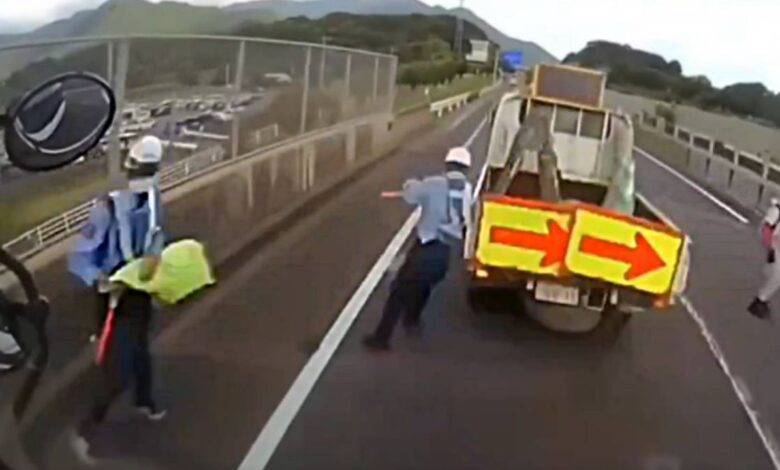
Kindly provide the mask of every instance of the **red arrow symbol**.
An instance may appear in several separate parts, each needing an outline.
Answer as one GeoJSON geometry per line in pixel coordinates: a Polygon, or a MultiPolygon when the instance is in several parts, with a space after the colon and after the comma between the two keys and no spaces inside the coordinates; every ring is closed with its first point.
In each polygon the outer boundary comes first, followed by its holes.
{"type": "Polygon", "coordinates": [[[667,265],[653,247],[641,233],[637,232],[635,236],[635,246],[632,247],[588,236],[583,236],[580,246],[580,251],[587,254],[616,261],[630,265],[625,275],[625,280],[630,281],[644,275],[662,268],[667,265]]]}
{"type": "Polygon", "coordinates": [[[569,234],[561,227],[557,221],[551,219],[547,221],[548,234],[542,234],[534,232],[498,227],[492,227],[490,233],[490,239],[491,243],[499,244],[536,251],[544,252],[544,256],[541,262],[541,267],[548,267],[560,263],[564,260],[568,244],[569,234]]]}

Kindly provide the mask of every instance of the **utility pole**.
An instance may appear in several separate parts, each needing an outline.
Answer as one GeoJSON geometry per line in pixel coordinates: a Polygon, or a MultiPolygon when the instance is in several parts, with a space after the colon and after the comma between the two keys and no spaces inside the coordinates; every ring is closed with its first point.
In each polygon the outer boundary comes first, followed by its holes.
{"type": "MultiPolygon", "coordinates": [[[[464,25],[463,20],[460,15],[456,15],[456,23],[455,42],[454,46],[455,50],[456,59],[461,60],[463,53],[463,49],[462,45],[464,37],[464,25]]],[[[464,8],[464,0],[460,0],[459,8],[462,9],[464,8]]]]}

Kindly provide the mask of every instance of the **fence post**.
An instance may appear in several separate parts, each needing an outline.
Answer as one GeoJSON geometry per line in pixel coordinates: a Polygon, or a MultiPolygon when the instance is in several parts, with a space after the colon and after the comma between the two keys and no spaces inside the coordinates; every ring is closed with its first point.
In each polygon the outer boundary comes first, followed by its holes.
{"type": "Polygon", "coordinates": [[[40,226],[38,226],[36,230],[37,246],[38,244],[37,248],[39,249],[44,246],[44,241],[40,226]]]}
{"type": "Polygon", "coordinates": [[[302,100],[301,118],[300,129],[300,134],[304,134],[306,131],[307,109],[308,105],[310,73],[312,54],[312,47],[307,47],[305,63],[304,78],[304,84],[302,100]]]}
{"type": "Polygon", "coordinates": [[[325,88],[325,82],[326,60],[327,48],[323,46],[321,50],[321,58],[319,74],[319,89],[321,90],[325,88]]]}
{"type": "MultiPolygon", "coordinates": [[[[239,44],[236,66],[236,71],[234,79],[234,91],[237,92],[242,89],[245,61],[246,42],[242,40],[239,44]]],[[[238,157],[239,150],[240,130],[239,113],[234,113],[232,121],[231,144],[231,158],[234,159],[238,157]]]]}
{"type": "Polygon", "coordinates": [[[372,101],[375,106],[378,96],[379,74],[379,58],[377,55],[375,58],[374,68],[372,100],[372,101]]]}
{"type": "Polygon", "coordinates": [[[391,62],[389,82],[388,98],[389,102],[389,107],[388,112],[393,113],[394,109],[394,105],[396,97],[396,91],[398,67],[398,56],[391,57],[391,62]]]}
{"type": "Polygon", "coordinates": [[[130,45],[128,39],[118,41],[118,49],[116,69],[111,79],[112,85],[116,98],[116,113],[114,122],[109,139],[109,157],[108,161],[109,169],[109,180],[111,188],[116,189],[125,186],[125,179],[121,169],[121,156],[119,136],[122,123],[122,113],[124,108],[126,81],[128,69],[129,55],[129,49],[130,45]]]}
{"type": "Polygon", "coordinates": [[[342,119],[346,119],[349,115],[350,101],[351,75],[352,55],[349,53],[347,53],[345,73],[345,84],[344,95],[341,106],[342,108],[342,119]]]}
{"type": "Polygon", "coordinates": [[[113,77],[114,55],[114,51],[113,42],[110,41],[106,42],[107,50],[107,59],[106,80],[110,83],[113,77]]]}

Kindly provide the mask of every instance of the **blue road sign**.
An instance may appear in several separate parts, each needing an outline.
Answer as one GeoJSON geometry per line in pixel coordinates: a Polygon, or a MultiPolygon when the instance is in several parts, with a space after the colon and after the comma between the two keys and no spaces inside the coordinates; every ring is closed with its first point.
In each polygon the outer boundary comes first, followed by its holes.
{"type": "Polygon", "coordinates": [[[517,71],[523,68],[524,64],[524,53],[520,49],[515,51],[507,51],[502,53],[502,62],[505,68],[513,71],[517,71]]]}

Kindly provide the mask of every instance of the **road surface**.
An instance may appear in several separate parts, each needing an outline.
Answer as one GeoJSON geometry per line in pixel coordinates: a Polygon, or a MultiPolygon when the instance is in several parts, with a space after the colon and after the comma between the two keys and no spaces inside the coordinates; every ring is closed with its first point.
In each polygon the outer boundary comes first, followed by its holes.
{"type": "MultiPolygon", "coordinates": [[[[638,189],[693,238],[693,266],[686,300],[668,312],[637,316],[614,345],[554,335],[538,328],[507,298],[500,313],[474,315],[465,305],[464,280],[456,263],[447,281],[435,292],[425,316],[425,336],[418,340],[397,332],[392,353],[376,355],[363,352],[359,339],[377,323],[392,273],[398,264],[393,255],[405,238],[397,233],[412,210],[399,203],[379,199],[379,191],[398,188],[405,177],[439,171],[446,148],[469,141],[477,156],[486,145],[485,108],[480,103],[444,120],[438,132],[412,142],[394,156],[384,160],[279,239],[267,245],[163,333],[158,342],[161,399],[170,407],[170,419],[155,425],[143,423],[119,406],[93,447],[106,468],[216,470],[243,469],[771,469],[771,429],[780,426],[777,373],[780,343],[775,325],[754,320],[743,311],[759,281],[760,255],[752,226],[743,223],[648,158],[638,157],[638,189]],[[331,358],[328,353],[343,332],[346,336],[331,358]],[[349,316],[358,316],[350,329],[349,316]]],[[[78,468],[67,457],[60,439],[44,458],[52,469],[78,468]]]]}

